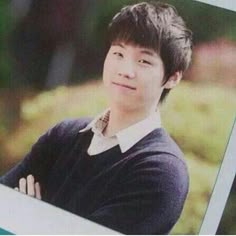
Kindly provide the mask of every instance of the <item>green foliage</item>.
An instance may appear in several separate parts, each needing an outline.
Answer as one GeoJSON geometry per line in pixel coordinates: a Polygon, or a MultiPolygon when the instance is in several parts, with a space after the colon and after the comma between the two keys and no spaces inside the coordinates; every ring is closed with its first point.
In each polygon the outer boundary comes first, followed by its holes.
{"type": "MultiPolygon", "coordinates": [[[[171,233],[174,234],[194,234],[198,233],[201,221],[205,212],[206,208],[224,151],[235,114],[236,100],[236,95],[234,90],[217,87],[212,84],[193,84],[183,81],[177,88],[172,91],[162,107],[162,121],[164,126],[180,146],[185,155],[190,175],[190,187],[188,197],[182,214],[178,222],[175,226],[171,233]]],[[[54,90],[41,93],[32,98],[26,100],[22,103],[21,112],[22,122],[19,127],[14,133],[8,135],[2,145],[1,149],[5,157],[11,157],[16,163],[27,152],[40,135],[51,126],[65,118],[74,118],[84,116],[94,116],[102,111],[107,105],[102,83],[99,80],[94,82],[75,87],[61,87],[54,90]]]]}
{"type": "Polygon", "coordinates": [[[173,90],[167,100],[165,106],[163,106],[163,120],[166,127],[180,146],[187,152],[197,156],[203,160],[217,164],[221,159],[224,153],[224,148],[227,142],[229,133],[232,127],[235,114],[236,100],[235,91],[214,86],[210,84],[203,86],[199,84],[192,85],[185,82],[180,87],[173,90]]]}
{"type": "Polygon", "coordinates": [[[55,122],[65,118],[75,118],[79,116],[94,115],[100,111],[101,106],[105,106],[105,100],[101,86],[100,82],[93,82],[94,88],[90,85],[83,85],[83,89],[70,87],[70,88],[63,87],[59,87],[52,91],[47,91],[43,92],[38,95],[32,100],[26,100],[22,105],[21,116],[22,120],[26,121],[31,123],[40,119],[44,119],[46,113],[47,115],[47,119],[51,120],[55,122]],[[98,88],[95,87],[98,86],[98,88]]]}
{"type": "Polygon", "coordinates": [[[217,38],[221,38],[225,37],[232,40],[236,40],[236,17],[235,12],[218,7],[196,1],[176,0],[162,0],[162,2],[166,2],[175,6],[179,13],[185,20],[187,24],[194,34],[194,42],[204,41],[208,41],[213,40],[217,38]]]}

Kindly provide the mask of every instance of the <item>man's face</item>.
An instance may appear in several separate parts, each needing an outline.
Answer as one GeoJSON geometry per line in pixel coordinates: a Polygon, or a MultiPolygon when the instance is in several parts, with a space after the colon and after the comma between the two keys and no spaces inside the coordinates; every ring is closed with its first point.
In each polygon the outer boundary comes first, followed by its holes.
{"type": "Polygon", "coordinates": [[[119,42],[120,43],[113,43],[108,52],[104,63],[103,74],[103,80],[109,96],[110,101],[110,105],[117,105],[121,108],[131,110],[148,111],[155,108],[163,91],[162,82],[164,75],[164,70],[163,63],[159,55],[153,50],[140,47],[136,45],[119,42]]]}

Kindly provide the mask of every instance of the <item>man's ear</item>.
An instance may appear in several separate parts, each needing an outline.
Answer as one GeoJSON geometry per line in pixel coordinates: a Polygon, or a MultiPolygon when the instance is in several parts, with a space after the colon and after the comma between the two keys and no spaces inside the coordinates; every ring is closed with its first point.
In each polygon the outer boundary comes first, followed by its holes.
{"type": "Polygon", "coordinates": [[[164,85],[163,87],[166,89],[171,89],[177,85],[180,81],[182,79],[182,75],[183,75],[182,71],[178,71],[176,72],[171,76],[170,76],[168,80],[164,85]]]}

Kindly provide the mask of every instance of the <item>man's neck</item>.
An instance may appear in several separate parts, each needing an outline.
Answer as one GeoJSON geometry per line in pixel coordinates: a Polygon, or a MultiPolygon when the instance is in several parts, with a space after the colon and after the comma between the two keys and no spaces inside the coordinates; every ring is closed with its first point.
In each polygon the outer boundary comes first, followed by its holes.
{"type": "Polygon", "coordinates": [[[109,122],[106,128],[103,133],[105,136],[110,137],[114,135],[119,131],[128,127],[148,117],[151,113],[151,111],[144,111],[140,112],[133,110],[128,111],[126,110],[122,110],[111,108],[110,113],[109,122]]]}

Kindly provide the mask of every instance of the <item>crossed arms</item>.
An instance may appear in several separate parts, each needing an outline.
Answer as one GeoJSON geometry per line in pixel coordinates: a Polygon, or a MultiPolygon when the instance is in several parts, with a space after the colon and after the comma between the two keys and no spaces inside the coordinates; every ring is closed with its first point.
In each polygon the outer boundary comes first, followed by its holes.
{"type": "MultiPolygon", "coordinates": [[[[0,182],[14,188],[21,192],[45,201],[45,189],[48,194],[49,203],[54,204],[67,210],[118,231],[128,234],[164,234],[168,233],[177,220],[182,210],[183,204],[186,196],[187,186],[184,164],[175,157],[164,153],[161,155],[151,155],[147,158],[140,158],[137,156],[136,160],[125,163],[126,159],[98,173],[91,181],[87,181],[87,175],[84,182],[79,180],[91,169],[89,164],[86,171],[81,166],[82,162],[75,166],[74,165],[78,157],[69,156],[70,152],[63,151],[67,146],[72,144],[78,137],[72,133],[79,130],[69,123],[64,123],[50,130],[39,139],[25,159],[5,175],[0,178],[0,182]],[[61,152],[63,159],[58,157],[61,152]],[[59,165],[61,161],[64,165],[59,165]],[[68,152],[68,156],[64,155],[68,152]],[[58,164],[58,168],[54,167],[58,164]]],[[[90,163],[92,168],[93,163],[90,158],[90,163]]],[[[72,148],[72,152],[77,150],[72,148]]]]}

